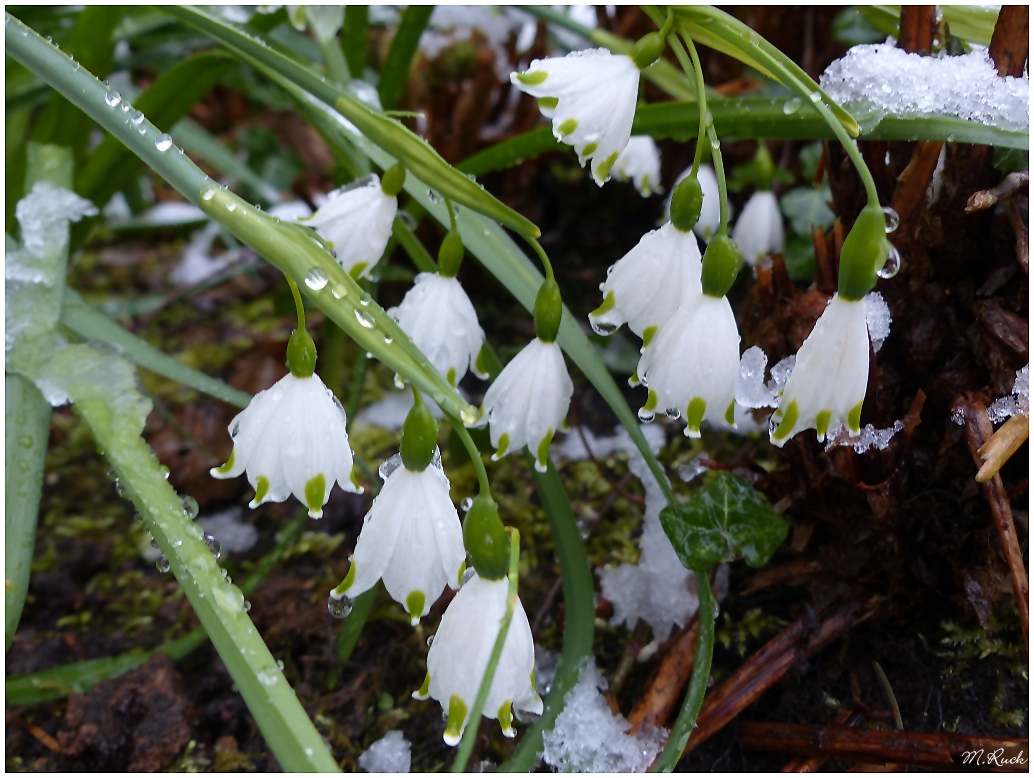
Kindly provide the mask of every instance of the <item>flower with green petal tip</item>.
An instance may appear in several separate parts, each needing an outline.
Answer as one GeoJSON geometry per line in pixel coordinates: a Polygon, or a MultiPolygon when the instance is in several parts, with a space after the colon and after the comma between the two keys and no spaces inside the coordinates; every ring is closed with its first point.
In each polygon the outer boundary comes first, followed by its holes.
{"type": "Polygon", "coordinates": [[[476,361],[484,340],[484,333],[479,324],[475,310],[458,279],[434,273],[420,273],[415,280],[415,284],[406,294],[399,306],[387,311],[431,362],[455,387],[471,368],[481,379],[487,377],[476,372],[476,361]]]}
{"type": "MultiPolygon", "coordinates": [[[[447,608],[427,656],[428,673],[423,685],[413,696],[419,699],[433,698],[440,702],[448,717],[443,740],[451,747],[459,744],[492,652],[505,611],[509,585],[507,579],[487,580],[473,572],[447,608]]],[[[511,738],[516,734],[512,722],[512,709],[541,715],[544,706],[532,683],[534,664],[534,642],[525,610],[518,598],[483,712],[483,716],[499,720],[504,735],[511,738]]]]}
{"type": "Polygon", "coordinates": [[[423,471],[410,471],[399,456],[391,458],[381,469],[384,484],[365,518],[351,561],[351,567],[342,587],[335,589],[331,596],[353,598],[373,587],[380,578],[393,599],[405,607],[414,625],[427,614],[446,586],[457,589],[466,557],[460,520],[449,494],[450,485],[437,456],[423,471]]]}
{"type": "Polygon", "coordinates": [[[861,410],[866,391],[869,368],[869,334],[866,321],[864,300],[848,301],[835,294],[798,352],[795,366],[783,390],[778,409],[772,419],[771,441],[779,447],[803,429],[815,428],[819,442],[823,441],[827,432],[841,425],[845,426],[851,435],[859,434],[861,410]]]}
{"type": "Polygon", "coordinates": [[[282,502],[292,494],[307,507],[311,518],[320,518],[335,481],[346,492],[361,492],[352,479],[353,460],[346,430],[346,414],[341,405],[316,374],[300,379],[289,373],[272,387],[255,395],[248,407],[236,416],[228,427],[234,445],[229,459],[223,466],[211,469],[211,475],[220,479],[234,478],[245,472],[256,493],[250,504],[252,508],[269,501],[282,502]]]}
{"type": "Polygon", "coordinates": [[[632,182],[643,198],[661,193],[663,189],[661,183],[660,156],[655,141],[650,136],[633,136],[619,156],[613,168],[613,176],[619,180],[632,182]]]}
{"type": "Polygon", "coordinates": [[[699,438],[702,420],[735,426],[733,413],[739,368],[739,333],[734,315],[726,297],[713,297],[702,293],[683,306],[663,324],[657,334],[645,349],[637,370],[643,384],[649,387],[648,403],[640,413],[642,418],[656,411],[676,410],[685,416],[687,424],[685,435],[699,438]]]}
{"type": "Polygon", "coordinates": [[[593,179],[600,187],[607,181],[619,156],[629,141],[637,101],[640,70],[629,56],[613,54],[602,48],[572,52],[566,56],[533,60],[528,70],[522,73],[511,73],[511,82],[519,89],[538,98],[541,113],[552,120],[553,132],[557,139],[574,147],[583,166],[590,159],[593,179]]]}
{"type": "Polygon", "coordinates": [[[734,227],[732,237],[738,246],[745,261],[752,266],[764,255],[782,252],[784,243],[783,221],[774,192],[768,191],[757,191],[750,197],[734,227]]]}
{"type": "Polygon", "coordinates": [[[378,175],[372,174],[329,194],[328,201],[304,222],[314,227],[322,238],[330,243],[338,262],[354,278],[369,278],[371,270],[381,258],[391,235],[393,222],[397,211],[397,196],[384,194],[378,175]]]}
{"type": "Polygon", "coordinates": [[[573,392],[573,384],[567,370],[562,351],[556,343],[546,343],[536,337],[507,364],[485,394],[480,425],[489,424],[492,444],[497,450],[492,458],[497,459],[512,450],[521,450],[526,444],[536,459],[536,469],[544,472],[547,467],[549,444],[553,435],[566,418],[573,392]]]}
{"type": "Polygon", "coordinates": [[[669,223],[644,235],[636,246],[623,257],[610,269],[601,289],[605,302],[588,316],[594,330],[602,334],[627,322],[630,330],[648,343],[657,330],[678,308],[682,303],[699,295],[701,290],[701,256],[697,239],[692,232],[682,232],[669,223]]]}

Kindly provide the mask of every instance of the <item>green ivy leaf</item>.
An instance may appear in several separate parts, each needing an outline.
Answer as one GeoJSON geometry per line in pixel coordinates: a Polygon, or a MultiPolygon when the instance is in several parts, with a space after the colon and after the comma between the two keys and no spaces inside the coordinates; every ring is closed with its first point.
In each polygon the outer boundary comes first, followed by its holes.
{"type": "Polygon", "coordinates": [[[826,202],[833,199],[828,185],[824,184],[818,187],[810,186],[797,187],[785,193],[780,199],[782,213],[790,220],[792,229],[796,234],[810,237],[812,227],[821,226],[824,230],[829,228],[836,219],[826,202]]]}
{"type": "Polygon", "coordinates": [[[784,539],[788,530],[788,524],[764,502],[760,496],[744,479],[724,471],[700,489],[689,501],[665,507],[660,513],[660,521],[681,562],[690,570],[705,570],[718,563],[730,561],[741,555],[750,566],[757,568],[765,564],[784,539]]]}

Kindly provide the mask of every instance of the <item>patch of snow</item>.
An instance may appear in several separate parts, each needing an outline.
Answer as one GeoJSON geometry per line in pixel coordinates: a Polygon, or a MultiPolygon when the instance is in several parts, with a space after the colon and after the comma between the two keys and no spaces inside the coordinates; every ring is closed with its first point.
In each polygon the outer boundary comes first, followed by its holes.
{"type": "Polygon", "coordinates": [[[1011,394],[996,400],[987,409],[988,416],[993,424],[998,424],[1015,415],[1020,414],[1029,417],[1029,364],[1016,372],[1015,379],[1011,394]]]}
{"type": "Polygon", "coordinates": [[[708,457],[707,452],[702,452],[694,457],[689,463],[681,466],[678,471],[680,479],[684,482],[688,483],[692,481],[700,475],[706,472],[709,468],[699,460],[708,457]]]}
{"type": "MultiPolygon", "coordinates": [[[[355,418],[354,423],[372,427],[379,427],[386,430],[393,431],[401,429],[406,417],[413,405],[413,396],[411,391],[389,392],[380,400],[365,407],[358,412],[355,418]]],[[[445,416],[430,396],[425,396],[424,400],[432,415],[439,420],[445,416]]],[[[466,395],[462,390],[458,390],[461,396],[466,400],[466,395]]]]}
{"type": "Polygon", "coordinates": [[[552,651],[536,644],[535,649],[535,672],[536,690],[541,697],[548,694],[555,676],[560,656],[559,652],[552,651]]]}
{"type": "Polygon", "coordinates": [[[890,333],[892,318],[888,306],[880,293],[874,291],[866,295],[864,299],[866,322],[874,352],[878,352],[890,333]]]}
{"type": "MultiPolygon", "coordinates": [[[[596,437],[591,430],[583,427],[581,431],[572,430],[563,441],[552,445],[550,455],[556,461],[565,460],[582,461],[590,458],[590,453],[598,459],[610,457],[617,453],[636,450],[630,435],[622,426],[615,428],[614,436],[596,437]]],[[[657,453],[664,444],[665,434],[663,427],[652,424],[644,424],[639,426],[652,452],[657,453]]]]}
{"type": "Polygon", "coordinates": [[[197,524],[201,526],[205,533],[214,537],[219,543],[223,552],[236,553],[243,553],[254,547],[258,539],[258,532],[255,526],[241,520],[244,510],[239,506],[235,506],[226,510],[206,516],[197,519],[197,524]]]}
{"type": "Polygon", "coordinates": [[[890,444],[891,439],[904,428],[903,422],[898,420],[889,428],[878,429],[871,424],[867,424],[862,428],[857,436],[851,436],[843,426],[839,425],[827,434],[825,448],[826,452],[838,446],[851,446],[859,454],[864,453],[872,449],[885,450],[890,444]]]}
{"type": "Polygon", "coordinates": [[[242,256],[244,248],[235,248],[218,257],[213,257],[211,253],[214,242],[222,228],[217,222],[211,222],[202,229],[193,233],[178,265],[170,274],[170,280],[179,285],[193,285],[204,281],[227,267],[242,256]]]}
{"type": "Polygon", "coordinates": [[[779,394],[786,383],[795,365],[796,355],[792,355],[781,360],[771,368],[771,381],[766,383],[764,379],[768,358],[764,351],[757,345],[745,350],[741,356],[740,365],[740,375],[737,383],[736,398],[737,404],[746,408],[754,408],[777,407],[779,394]]]}
{"type": "Polygon", "coordinates": [[[379,740],[375,742],[363,753],[358,758],[359,766],[365,771],[371,773],[409,773],[411,766],[411,745],[400,730],[392,730],[379,740]]]}
{"type": "Polygon", "coordinates": [[[543,734],[544,761],[559,772],[644,772],[656,757],[667,737],[667,732],[660,728],[651,728],[637,735],[627,734],[632,727],[623,716],[613,714],[601,692],[608,686],[590,656],[583,668],[578,682],[565,697],[565,705],[552,730],[543,734]]]}
{"type": "Polygon", "coordinates": [[[886,116],[905,117],[926,117],[949,116],[1016,131],[1027,131],[1029,127],[1029,79],[1027,75],[1017,78],[999,76],[986,50],[977,50],[961,56],[924,56],[907,52],[890,43],[853,46],[844,57],[833,62],[822,75],[820,84],[829,96],[854,114],[865,129],[871,129],[886,116]]]}

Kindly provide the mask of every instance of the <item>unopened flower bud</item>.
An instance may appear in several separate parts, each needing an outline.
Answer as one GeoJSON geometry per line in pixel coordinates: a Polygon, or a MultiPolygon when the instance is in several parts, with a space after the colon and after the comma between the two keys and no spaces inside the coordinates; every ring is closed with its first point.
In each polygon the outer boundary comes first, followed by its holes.
{"type": "Polygon", "coordinates": [[[403,425],[400,447],[400,451],[404,466],[412,472],[420,472],[426,469],[432,460],[437,443],[438,426],[423,400],[420,392],[416,389],[414,404],[403,425]]]}
{"type": "Polygon", "coordinates": [[[303,328],[293,332],[289,340],[287,350],[287,364],[292,374],[297,378],[307,378],[313,375],[317,358],[316,348],[313,340],[307,331],[303,328]]]}
{"type": "Polygon", "coordinates": [[[869,204],[862,210],[844,241],[841,252],[838,292],[841,298],[848,301],[859,301],[875,286],[877,278],[876,272],[885,264],[891,246],[886,237],[885,216],[881,207],[876,204],[869,204]]]}
{"type": "Polygon", "coordinates": [[[727,294],[736,279],[741,263],[741,258],[736,244],[727,235],[716,235],[708,245],[703,256],[702,265],[701,285],[703,293],[712,297],[721,297],[727,294]]]}
{"type": "Polygon", "coordinates": [[[638,68],[642,70],[655,63],[660,57],[664,49],[664,40],[659,32],[651,32],[639,39],[632,49],[629,55],[638,68]]]}
{"type": "Polygon", "coordinates": [[[392,197],[396,197],[403,187],[406,177],[406,169],[404,164],[400,162],[389,168],[385,171],[381,181],[381,188],[385,195],[392,197]]]}
{"type": "Polygon", "coordinates": [[[509,539],[498,513],[497,505],[489,495],[481,494],[474,501],[463,522],[463,537],[464,545],[478,574],[483,578],[489,580],[497,580],[505,577],[508,571],[510,554],[509,539]]]}
{"type": "Polygon", "coordinates": [[[699,220],[703,201],[703,195],[701,185],[695,176],[689,176],[679,183],[673,192],[670,209],[670,219],[673,226],[683,232],[690,232],[699,220]]]}
{"type": "Polygon", "coordinates": [[[438,253],[438,263],[440,275],[446,278],[452,278],[457,275],[464,256],[464,247],[458,230],[450,230],[443,240],[438,253]]]}
{"type": "Polygon", "coordinates": [[[562,301],[559,288],[554,279],[548,278],[541,286],[536,297],[534,312],[535,327],[538,338],[545,343],[553,343],[556,339],[562,316],[562,301]]]}

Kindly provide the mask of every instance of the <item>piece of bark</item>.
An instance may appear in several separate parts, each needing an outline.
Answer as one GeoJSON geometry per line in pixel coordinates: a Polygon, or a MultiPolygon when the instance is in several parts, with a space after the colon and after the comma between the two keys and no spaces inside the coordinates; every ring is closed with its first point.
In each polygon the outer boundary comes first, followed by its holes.
{"type": "Polygon", "coordinates": [[[1009,76],[1018,77],[1022,76],[1029,49],[1029,7],[1025,5],[1001,7],[989,47],[989,53],[1001,77],[1009,76]]]}
{"type": "Polygon", "coordinates": [[[1024,414],[1017,414],[1011,418],[991,436],[992,437],[977,450],[984,461],[976,477],[977,481],[981,483],[989,481],[1029,437],[1029,419],[1024,414]]]}
{"type": "Polygon", "coordinates": [[[636,703],[628,718],[632,726],[631,733],[635,734],[654,726],[665,726],[682,697],[691,674],[694,662],[694,653],[699,632],[699,622],[696,622],[680,636],[675,644],[662,658],[644,694],[636,703]]]}
{"type": "MultiPolygon", "coordinates": [[[[891,763],[911,766],[946,769],[966,765],[964,754],[982,752],[982,766],[1010,771],[1027,771],[1028,740],[1024,738],[995,738],[947,733],[921,733],[864,729],[835,724],[825,725],[804,725],[777,723],[750,722],[740,724],[737,730],[738,738],[744,749],[808,755],[870,764],[891,763]],[[997,764],[987,765],[988,755],[1002,751],[997,764]],[[1025,761],[1012,764],[1002,764],[1018,757],[1025,761]]],[[[975,757],[970,757],[970,764],[975,764],[975,757]]]]}
{"type": "Polygon", "coordinates": [[[930,55],[932,51],[936,21],[936,5],[906,5],[901,8],[900,27],[897,46],[906,51],[926,55],[930,55]]]}

